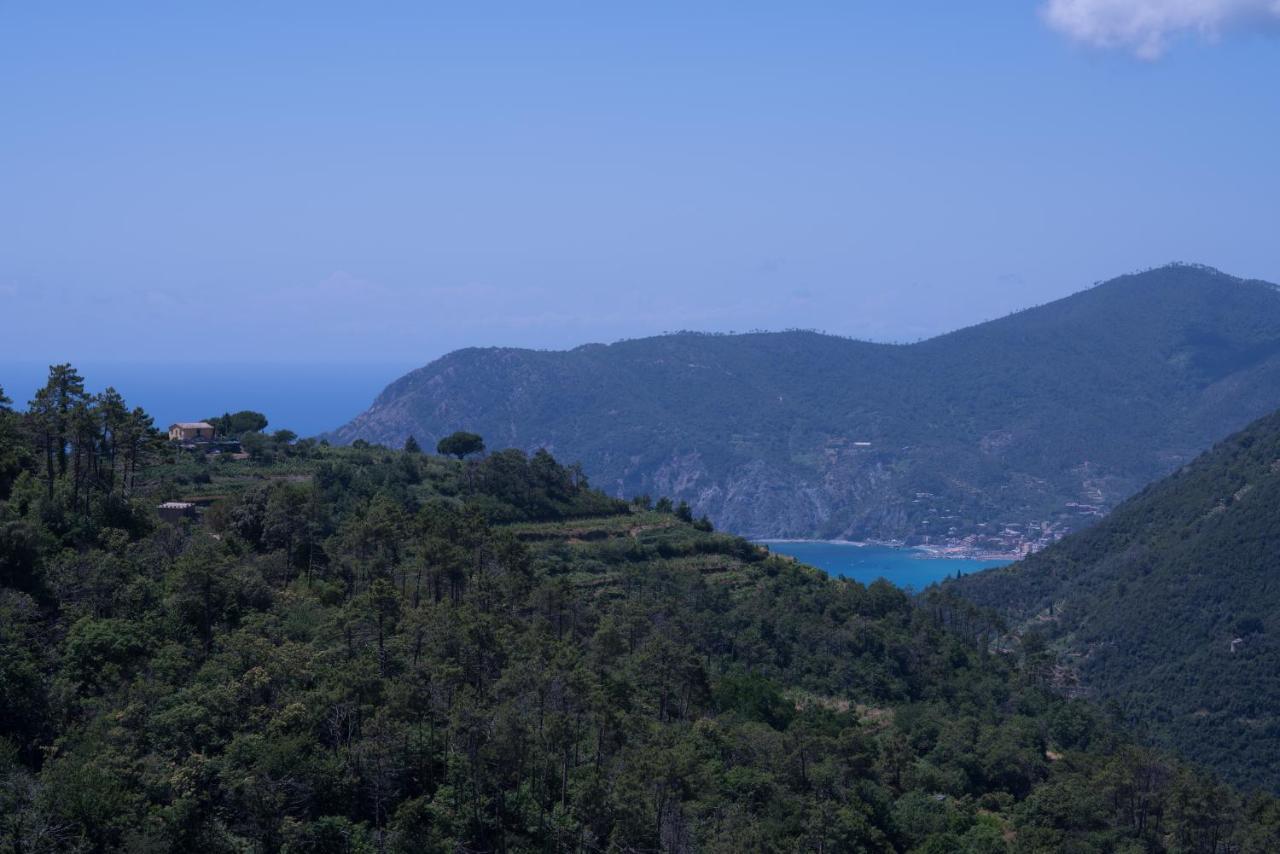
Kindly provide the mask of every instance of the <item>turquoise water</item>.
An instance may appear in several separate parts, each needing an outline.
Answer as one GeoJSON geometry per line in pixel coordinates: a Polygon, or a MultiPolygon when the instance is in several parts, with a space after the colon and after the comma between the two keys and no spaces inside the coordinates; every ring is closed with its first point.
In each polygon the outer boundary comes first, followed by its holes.
{"type": "Polygon", "coordinates": [[[938,558],[914,549],[820,541],[764,541],[774,553],[793,556],[800,561],[835,575],[851,578],[863,583],[869,583],[883,577],[898,586],[918,591],[933,583],[961,572],[967,574],[985,569],[1010,564],[1009,560],[981,560],[962,558],[938,558]]]}

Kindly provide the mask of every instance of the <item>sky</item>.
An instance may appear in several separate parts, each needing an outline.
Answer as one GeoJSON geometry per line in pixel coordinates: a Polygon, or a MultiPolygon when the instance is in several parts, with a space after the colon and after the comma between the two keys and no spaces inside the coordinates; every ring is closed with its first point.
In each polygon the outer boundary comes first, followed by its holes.
{"type": "Polygon", "coordinates": [[[679,330],[813,329],[882,341],[911,341],[1060,297],[1116,275],[1177,260],[1207,263],[1235,274],[1278,281],[1276,140],[1280,138],[1280,0],[988,0],[984,2],[376,3],[46,4],[0,1],[0,363],[92,362],[417,366],[460,346],[564,347],[679,330]]]}

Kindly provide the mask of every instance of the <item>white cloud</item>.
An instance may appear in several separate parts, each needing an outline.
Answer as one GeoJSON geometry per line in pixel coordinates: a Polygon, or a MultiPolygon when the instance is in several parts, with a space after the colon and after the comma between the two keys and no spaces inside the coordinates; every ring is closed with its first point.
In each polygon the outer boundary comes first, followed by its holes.
{"type": "Polygon", "coordinates": [[[1213,39],[1229,28],[1251,24],[1280,22],[1280,0],[1049,0],[1042,9],[1044,17],[1051,27],[1076,40],[1100,48],[1129,50],[1144,59],[1152,60],[1161,57],[1174,37],[1187,33],[1213,39]]]}

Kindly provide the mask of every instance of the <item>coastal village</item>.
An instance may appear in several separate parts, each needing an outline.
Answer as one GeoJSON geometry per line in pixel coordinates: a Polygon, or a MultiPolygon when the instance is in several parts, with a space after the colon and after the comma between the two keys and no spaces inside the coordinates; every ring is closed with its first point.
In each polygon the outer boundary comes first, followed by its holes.
{"type": "Polygon", "coordinates": [[[910,544],[937,556],[989,560],[1016,560],[1045,548],[1071,532],[1105,516],[1106,510],[1102,505],[1070,501],[1064,503],[1062,512],[1057,518],[1021,521],[978,522],[973,527],[977,529],[964,533],[958,524],[960,517],[955,512],[935,506],[939,497],[929,492],[917,492],[912,504],[925,505],[923,513],[925,518],[919,523],[923,531],[918,541],[910,544]]]}

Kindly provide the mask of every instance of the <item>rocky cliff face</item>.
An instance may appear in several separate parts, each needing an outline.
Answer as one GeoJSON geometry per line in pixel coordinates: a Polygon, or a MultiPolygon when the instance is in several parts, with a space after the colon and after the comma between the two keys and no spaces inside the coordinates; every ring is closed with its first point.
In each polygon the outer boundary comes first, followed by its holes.
{"type": "Polygon", "coordinates": [[[933,542],[969,537],[1016,545],[1081,526],[1151,480],[1182,464],[1220,437],[1280,405],[1280,296],[1270,284],[1240,280],[1206,268],[1175,266],[1114,280],[1067,299],[915,345],[881,345],[801,332],[722,336],[679,334],[557,352],[499,349],[459,350],[392,383],[366,412],[328,437],[341,443],[360,439],[397,446],[411,434],[426,447],[459,428],[480,432],[490,447],[549,448],[557,457],[581,461],[593,482],[618,495],[652,494],[687,500],[723,528],[751,536],[875,538],[933,542]]]}

